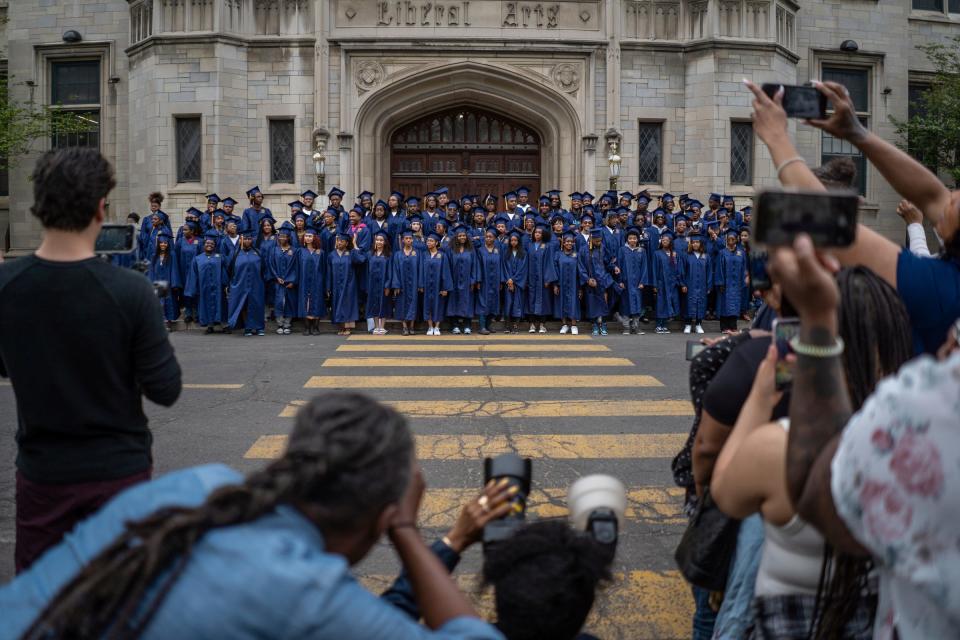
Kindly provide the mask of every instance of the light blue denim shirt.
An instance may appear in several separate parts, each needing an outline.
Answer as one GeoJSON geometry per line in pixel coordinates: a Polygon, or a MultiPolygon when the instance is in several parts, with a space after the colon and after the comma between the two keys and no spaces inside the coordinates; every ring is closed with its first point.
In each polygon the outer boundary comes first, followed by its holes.
{"type": "MultiPolygon", "coordinates": [[[[187,565],[143,634],[144,640],[178,638],[244,639],[281,638],[381,639],[400,640],[425,638],[502,640],[502,635],[490,625],[476,618],[458,617],[434,632],[410,619],[405,613],[374,596],[355,581],[343,556],[325,553],[320,531],[292,507],[281,506],[272,514],[246,524],[212,530],[198,542],[187,565]]],[[[243,482],[241,474],[223,465],[207,465],[178,471],[126,490],[77,527],[29,569],[0,590],[0,639],[19,637],[61,587],[122,532],[124,523],[169,506],[196,506],[219,486],[243,482]]]]}

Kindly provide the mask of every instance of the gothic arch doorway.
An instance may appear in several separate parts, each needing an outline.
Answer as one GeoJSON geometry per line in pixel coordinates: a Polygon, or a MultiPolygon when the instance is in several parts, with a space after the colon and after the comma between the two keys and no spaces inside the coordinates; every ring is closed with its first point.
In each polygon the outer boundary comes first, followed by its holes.
{"type": "Polygon", "coordinates": [[[457,196],[468,194],[484,195],[490,193],[498,197],[510,190],[523,186],[530,188],[534,199],[540,192],[541,137],[533,128],[492,111],[465,105],[435,112],[398,127],[391,136],[390,184],[392,189],[407,194],[420,195],[445,185],[457,196]]]}

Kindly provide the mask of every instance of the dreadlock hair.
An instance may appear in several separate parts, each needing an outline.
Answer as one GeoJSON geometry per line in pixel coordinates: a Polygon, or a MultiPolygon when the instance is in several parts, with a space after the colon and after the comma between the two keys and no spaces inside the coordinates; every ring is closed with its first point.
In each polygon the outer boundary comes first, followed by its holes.
{"type": "Polygon", "coordinates": [[[832,159],[819,167],[813,169],[812,171],[821,183],[829,189],[848,189],[852,187],[857,177],[857,169],[855,164],[851,158],[847,156],[840,156],[832,159]]]}
{"type": "Polygon", "coordinates": [[[546,638],[553,640],[571,640],[579,634],[593,605],[597,586],[611,579],[608,552],[588,534],[573,529],[565,520],[553,519],[534,522],[523,527],[510,538],[492,547],[484,555],[483,586],[494,586],[497,626],[509,640],[535,640],[546,638]]]}
{"type": "Polygon", "coordinates": [[[410,478],[413,443],[407,423],[400,414],[360,393],[332,392],[317,396],[299,410],[285,455],[262,470],[251,474],[242,484],[220,487],[196,508],[168,507],[127,525],[124,533],[85,566],[74,578],[57,593],[23,637],[27,639],[50,638],[138,638],[186,566],[195,545],[210,530],[256,521],[282,504],[309,505],[324,531],[349,531],[363,525],[401,497],[410,478]],[[150,602],[140,602],[162,575],[162,580],[150,602]]]}
{"type": "MultiPolygon", "coordinates": [[[[839,333],[846,345],[843,357],[846,384],[854,412],[859,410],[881,379],[894,373],[913,356],[909,316],[896,290],[865,266],[843,269],[837,277],[841,298],[839,310],[839,333]]],[[[814,613],[811,621],[812,637],[819,639],[847,638],[852,631],[845,629],[867,590],[867,580],[872,564],[870,560],[836,552],[826,544],[814,613]]]]}

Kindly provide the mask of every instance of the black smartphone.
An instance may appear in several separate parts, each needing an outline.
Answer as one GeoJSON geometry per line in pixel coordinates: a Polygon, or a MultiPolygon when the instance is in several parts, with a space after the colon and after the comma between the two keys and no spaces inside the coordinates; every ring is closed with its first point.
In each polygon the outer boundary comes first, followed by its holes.
{"type": "Polygon", "coordinates": [[[810,84],[800,86],[792,85],[783,85],[772,83],[766,83],[762,85],[762,90],[772,99],[782,85],[784,92],[782,105],[788,117],[807,119],[826,119],[827,97],[810,84]]]}
{"type": "Polygon", "coordinates": [[[793,374],[793,364],[786,359],[793,351],[789,341],[799,334],[800,326],[799,318],[793,318],[779,318],[774,320],[772,327],[773,338],[778,350],[778,358],[775,371],[775,385],[777,390],[783,390],[792,382],[793,374]]]}
{"type": "Polygon", "coordinates": [[[768,256],[767,252],[763,251],[750,251],[750,268],[751,288],[754,290],[766,290],[771,288],[772,284],[767,270],[768,256]]]}
{"type": "Polygon", "coordinates": [[[829,192],[768,190],[760,193],[757,198],[752,221],[752,236],[756,244],[775,246],[790,244],[798,233],[808,233],[816,247],[848,247],[854,242],[856,235],[859,195],[852,191],[833,191],[829,192]]]}
{"type": "Polygon", "coordinates": [[[137,231],[135,225],[129,224],[104,224],[95,242],[95,253],[105,255],[130,253],[136,249],[137,245],[137,231]]]}
{"type": "Polygon", "coordinates": [[[693,360],[696,356],[706,348],[706,346],[698,341],[686,341],[686,360],[689,361],[693,360]]]}

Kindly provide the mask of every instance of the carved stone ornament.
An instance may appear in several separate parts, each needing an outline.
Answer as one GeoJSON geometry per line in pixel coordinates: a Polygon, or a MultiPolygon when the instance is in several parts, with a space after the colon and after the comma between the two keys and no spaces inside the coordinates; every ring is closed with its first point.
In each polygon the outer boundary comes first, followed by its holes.
{"type": "Polygon", "coordinates": [[[365,60],[358,63],[355,72],[355,83],[357,87],[361,92],[371,90],[380,84],[384,77],[385,73],[381,64],[374,60],[365,60]]]}
{"type": "Polygon", "coordinates": [[[561,90],[568,93],[574,93],[579,90],[581,81],[579,71],[575,65],[571,64],[562,64],[555,66],[552,72],[552,79],[556,86],[561,90]]]}
{"type": "Polygon", "coordinates": [[[591,15],[589,11],[585,9],[580,12],[579,16],[582,22],[587,23],[590,19],[591,15]]]}
{"type": "Polygon", "coordinates": [[[352,7],[347,7],[345,11],[345,14],[348,20],[352,20],[357,14],[357,11],[352,7]]]}

